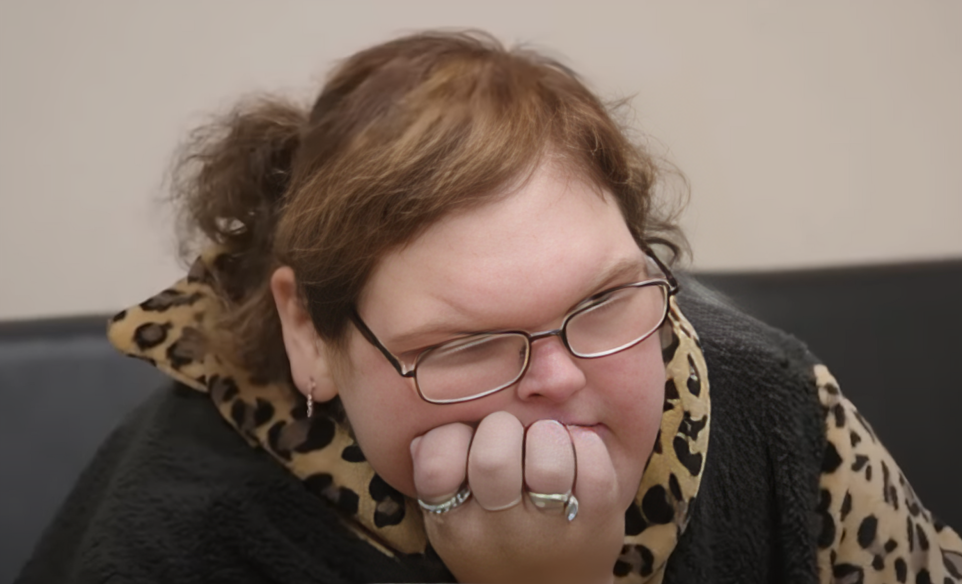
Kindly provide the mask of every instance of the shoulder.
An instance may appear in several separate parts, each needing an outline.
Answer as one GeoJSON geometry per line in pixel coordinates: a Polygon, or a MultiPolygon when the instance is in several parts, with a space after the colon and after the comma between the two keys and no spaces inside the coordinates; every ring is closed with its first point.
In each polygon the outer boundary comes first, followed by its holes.
{"type": "MultiPolygon", "coordinates": [[[[684,313],[698,333],[707,364],[713,411],[713,428],[718,421],[725,426],[726,420],[784,422],[793,427],[793,431],[805,436],[824,436],[824,412],[818,398],[816,369],[820,362],[801,341],[742,312],[723,296],[690,278],[684,278],[679,302],[684,313]]],[[[768,434],[777,429],[756,424],[756,430],[768,434]]]]}
{"type": "MultiPolygon", "coordinates": [[[[240,438],[230,434],[205,395],[180,386],[162,388],[129,414],[104,442],[42,538],[21,576],[21,582],[59,581],[68,582],[100,581],[115,573],[119,581],[155,581],[159,578],[191,582],[198,576],[186,574],[197,567],[195,551],[209,546],[211,536],[219,537],[227,507],[244,496],[245,482],[263,480],[261,466],[240,438]]],[[[220,569],[221,554],[212,554],[210,568],[220,569]]]]}
{"type": "Polygon", "coordinates": [[[869,424],[850,401],[843,396],[827,368],[821,367],[817,371],[819,378],[819,398],[825,410],[827,443],[819,487],[819,566],[824,580],[834,577],[905,582],[908,577],[917,582],[957,582],[962,580],[962,540],[952,529],[938,521],[923,505],[898,465],[869,424]]]}
{"type": "Polygon", "coordinates": [[[824,413],[818,399],[814,368],[818,360],[796,339],[739,311],[725,298],[689,278],[683,278],[679,306],[698,334],[706,364],[711,407],[711,429],[702,483],[690,525],[676,554],[673,577],[685,581],[683,564],[713,565],[712,572],[740,581],[747,574],[758,574],[760,578],[801,582],[815,579],[816,551],[812,526],[817,502],[819,474],[825,449],[824,413]],[[783,559],[777,566],[770,562],[775,556],[783,559]]]}
{"type": "MultiPolygon", "coordinates": [[[[693,324],[707,347],[706,351],[714,353],[718,356],[734,357],[740,365],[749,360],[753,366],[777,365],[791,373],[795,372],[792,365],[810,370],[818,361],[810,352],[803,342],[787,333],[768,325],[744,312],[725,296],[688,276],[682,275],[679,301],[686,316],[693,324]]],[[[814,381],[814,376],[809,370],[808,378],[814,381]]]]}
{"type": "MultiPolygon", "coordinates": [[[[42,539],[21,577],[22,583],[50,581],[73,582],[102,581],[110,577],[119,582],[153,582],[262,581],[251,566],[278,563],[297,551],[298,525],[289,519],[291,508],[314,520],[315,538],[344,536],[331,511],[263,451],[251,447],[223,421],[207,396],[180,385],[157,392],[130,414],[104,443],[42,539]],[[283,551],[273,560],[260,551],[273,546],[283,551]]],[[[333,581],[322,565],[292,562],[285,569],[292,582],[310,575],[315,579],[333,581]]]]}
{"type": "Polygon", "coordinates": [[[790,526],[771,539],[790,541],[783,558],[799,558],[799,574],[816,559],[821,580],[876,578],[904,582],[908,576],[924,581],[955,581],[962,573],[962,542],[951,529],[935,521],[916,496],[904,475],[870,426],[844,394],[827,368],[800,341],[737,310],[722,296],[689,279],[684,281],[688,293],[681,297],[682,307],[701,337],[707,363],[712,401],[712,440],[708,454],[709,467],[727,480],[713,482],[730,493],[745,493],[753,482],[764,486],[754,496],[729,498],[729,502],[747,501],[743,516],[752,517],[750,506],[770,496],[780,515],[772,525],[790,526]],[[718,466],[738,468],[734,473],[718,472],[718,466]]]}

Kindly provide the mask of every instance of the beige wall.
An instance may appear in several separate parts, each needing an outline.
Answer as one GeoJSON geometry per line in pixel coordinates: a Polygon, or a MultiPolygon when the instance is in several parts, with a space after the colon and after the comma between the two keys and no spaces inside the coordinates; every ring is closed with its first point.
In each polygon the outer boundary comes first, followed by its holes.
{"type": "Polygon", "coordinates": [[[509,41],[521,40],[556,49],[606,97],[633,95],[638,126],[690,176],[693,194],[686,221],[698,269],[770,268],[962,256],[962,3],[955,1],[658,2],[624,1],[349,2],[238,0],[135,2],[124,0],[47,1],[3,0],[0,11],[0,318],[113,310],[146,297],[179,276],[168,214],[158,202],[163,170],[179,137],[207,111],[227,105],[239,91],[285,88],[297,92],[311,92],[334,59],[400,32],[433,26],[482,27],[509,41]]]}

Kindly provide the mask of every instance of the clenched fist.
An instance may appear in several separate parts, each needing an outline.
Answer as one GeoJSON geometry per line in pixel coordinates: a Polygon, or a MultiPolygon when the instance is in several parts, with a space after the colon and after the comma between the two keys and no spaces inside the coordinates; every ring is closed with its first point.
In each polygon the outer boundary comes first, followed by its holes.
{"type": "Polygon", "coordinates": [[[425,524],[432,545],[459,581],[498,583],[607,584],[613,580],[612,570],[622,546],[624,534],[624,509],[619,506],[615,469],[605,444],[594,430],[577,426],[565,426],[553,420],[539,420],[525,429],[515,416],[501,410],[483,418],[476,430],[465,424],[453,423],[436,428],[411,441],[415,485],[419,499],[435,505],[451,498],[467,482],[474,496],[460,507],[442,514],[426,513],[425,524]],[[579,504],[578,516],[569,523],[560,506],[538,509],[527,494],[574,494],[579,504]]]}

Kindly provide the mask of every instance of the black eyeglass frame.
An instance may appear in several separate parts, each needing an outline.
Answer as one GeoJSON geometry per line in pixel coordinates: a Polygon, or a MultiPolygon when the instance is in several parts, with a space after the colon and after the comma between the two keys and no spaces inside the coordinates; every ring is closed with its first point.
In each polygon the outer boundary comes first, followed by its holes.
{"type": "Polygon", "coordinates": [[[559,328],[536,333],[518,330],[488,331],[475,333],[456,339],[449,339],[422,349],[415,357],[410,369],[406,369],[400,359],[384,346],[359,315],[355,306],[351,307],[350,318],[367,341],[380,351],[402,377],[413,379],[416,392],[422,400],[432,404],[443,405],[468,402],[483,398],[508,388],[517,383],[524,377],[530,364],[532,342],[553,336],[559,337],[568,352],[575,357],[583,359],[593,359],[609,356],[631,348],[649,338],[663,326],[670,311],[670,298],[679,291],[679,284],[667,266],[653,253],[648,248],[642,248],[647,257],[652,260],[665,277],[649,279],[621,285],[601,291],[583,300],[576,309],[565,316],[559,328]],[[434,350],[451,342],[476,336],[495,335],[519,335],[527,339],[527,346],[524,364],[517,376],[511,381],[496,388],[471,397],[446,400],[430,399],[423,394],[417,380],[416,372],[420,361],[434,350]],[[658,324],[649,333],[630,343],[605,352],[586,356],[579,354],[572,349],[567,338],[567,326],[570,320],[593,307],[593,301],[623,289],[649,286],[662,286],[666,288],[665,310],[658,324]]]}

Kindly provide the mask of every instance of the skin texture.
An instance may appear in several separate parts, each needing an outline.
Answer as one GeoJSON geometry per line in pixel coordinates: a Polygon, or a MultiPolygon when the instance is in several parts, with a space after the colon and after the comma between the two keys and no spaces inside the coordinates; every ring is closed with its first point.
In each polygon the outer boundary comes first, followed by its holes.
{"type": "MultiPolygon", "coordinates": [[[[451,571],[462,581],[608,582],[623,539],[623,514],[635,495],[660,422],[665,374],[657,335],[622,353],[592,360],[573,358],[556,336],[534,343],[529,370],[521,381],[497,394],[463,404],[439,405],[425,403],[374,347],[351,327],[345,366],[336,367],[297,298],[294,273],[281,267],[271,279],[295,383],[305,393],[314,378],[314,399],[321,401],[340,395],[362,451],[380,476],[404,494],[436,502],[450,497],[466,479],[475,494],[467,504],[443,516],[427,516],[428,537],[451,571]],[[523,493],[527,490],[562,493],[573,489],[581,504],[578,518],[568,525],[560,513],[537,510],[523,493]]],[[[583,299],[603,289],[646,278],[644,256],[632,238],[614,201],[550,163],[540,166],[527,181],[485,206],[441,220],[410,244],[383,257],[358,302],[359,314],[390,351],[403,358],[427,346],[470,332],[511,329],[534,332],[557,328],[566,314],[583,299]]]]}

